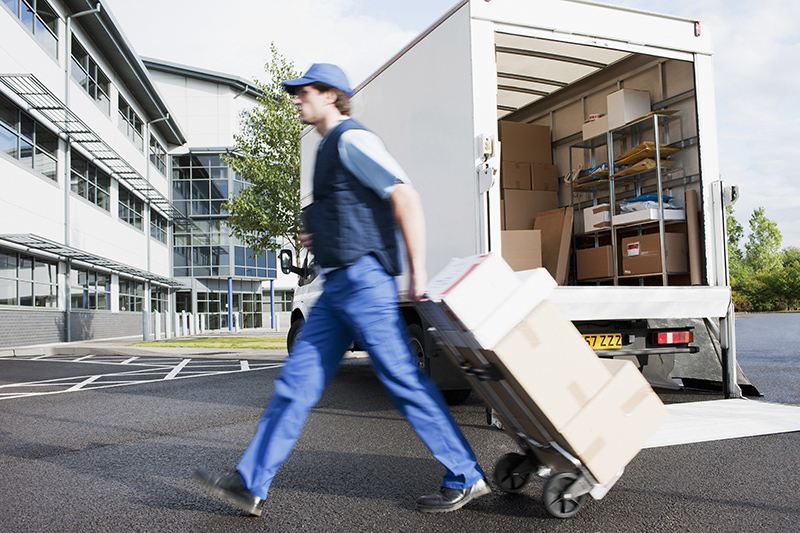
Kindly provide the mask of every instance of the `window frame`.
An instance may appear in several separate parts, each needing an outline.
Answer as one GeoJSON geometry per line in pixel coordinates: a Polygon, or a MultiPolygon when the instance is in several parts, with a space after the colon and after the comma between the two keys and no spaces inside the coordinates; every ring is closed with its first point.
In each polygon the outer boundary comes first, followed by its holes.
{"type": "Polygon", "coordinates": [[[0,134],[7,132],[6,138],[15,143],[14,154],[2,149],[7,156],[18,161],[21,165],[57,183],[58,179],[58,153],[59,137],[5,96],[0,93],[0,106],[4,106],[9,111],[6,118],[0,113],[0,134]],[[25,145],[30,152],[30,156],[22,156],[26,152],[25,145]],[[7,121],[14,114],[13,125],[7,121]],[[51,145],[52,149],[47,147],[47,143],[51,145]],[[27,164],[29,158],[30,164],[27,164]]]}
{"type": "Polygon", "coordinates": [[[144,210],[144,201],[137,196],[120,183],[118,193],[118,218],[130,225],[140,230],[143,230],[144,210]]]}
{"type": "Polygon", "coordinates": [[[111,311],[111,274],[94,269],[72,266],[70,270],[70,300],[68,304],[72,310],[87,311],[111,311]],[[77,301],[81,301],[81,305],[74,305],[77,301]]]}
{"type": "MultiPolygon", "coordinates": [[[[13,259],[13,266],[9,266],[9,262],[4,262],[5,268],[0,270],[0,288],[13,289],[13,297],[14,303],[0,302],[0,306],[8,306],[28,308],[39,308],[58,309],[59,284],[58,279],[58,262],[48,260],[32,255],[0,248],[0,256],[13,259]],[[49,280],[41,279],[41,266],[45,267],[49,280]],[[9,272],[13,269],[13,275],[9,272]],[[29,303],[24,303],[26,299],[29,303]]],[[[1,289],[0,294],[4,294],[1,289]]]]}
{"type": "Polygon", "coordinates": [[[59,49],[59,33],[58,29],[61,18],[49,2],[42,0],[4,0],[2,3],[25,29],[31,34],[36,42],[52,57],[57,60],[59,49]],[[13,2],[14,6],[9,5],[13,2]],[[23,4],[27,9],[23,8],[23,4]]]}
{"type": "Polygon", "coordinates": [[[104,111],[108,117],[111,113],[111,106],[110,91],[111,83],[110,79],[92,56],[73,34],[71,45],[70,76],[97,105],[104,111]]]}
{"type": "Polygon", "coordinates": [[[111,211],[111,177],[78,152],[73,149],[71,154],[70,183],[71,192],[83,198],[87,201],[110,213],[111,211]],[[85,169],[77,168],[80,166],[85,166],[85,169]]]}
{"type": "Polygon", "coordinates": [[[140,152],[144,153],[144,123],[140,117],[133,108],[121,94],[118,95],[118,129],[138,148],[140,152]]]}

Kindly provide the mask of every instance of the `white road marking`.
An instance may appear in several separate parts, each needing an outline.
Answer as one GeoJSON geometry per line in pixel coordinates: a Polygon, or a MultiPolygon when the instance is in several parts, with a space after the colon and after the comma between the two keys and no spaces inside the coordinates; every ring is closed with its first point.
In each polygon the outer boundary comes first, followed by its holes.
{"type": "Polygon", "coordinates": [[[171,380],[175,378],[178,374],[192,359],[184,359],[176,366],[172,369],[173,370],[162,379],[166,380],[171,380]]]}
{"type": "Polygon", "coordinates": [[[71,392],[79,390],[85,386],[95,381],[101,377],[101,375],[96,375],[88,378],[81,382],[70,387],[66,392],[71,392]]]}
{"type": "Polygon", "coordinates": [[[120,356],[38,356],[24,359],[28,361],[63,362],[79,362],[83,364],[124,365],[128,370],[112,373],[75,376],[19,383],[9,383],[0,385],[0,400],[7,399],[85,391],[107,388],[160,382],[171,380],[220,375],[277,368],[282,366],[284,362],[261,361],[182,359],[136,358],[124,359],[120,356]]]}

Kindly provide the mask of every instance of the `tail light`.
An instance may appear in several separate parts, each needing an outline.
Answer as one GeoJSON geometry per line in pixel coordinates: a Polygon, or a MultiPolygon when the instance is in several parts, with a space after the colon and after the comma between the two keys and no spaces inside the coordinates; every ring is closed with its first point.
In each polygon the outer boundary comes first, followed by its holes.
{"type": "Polygon", "coordinates": [[[658,345],[664,345],[685,344],[693,342],[693,331],[673,331],[671,332],[656,332],[654,335],[654,343],[658,345]]]}

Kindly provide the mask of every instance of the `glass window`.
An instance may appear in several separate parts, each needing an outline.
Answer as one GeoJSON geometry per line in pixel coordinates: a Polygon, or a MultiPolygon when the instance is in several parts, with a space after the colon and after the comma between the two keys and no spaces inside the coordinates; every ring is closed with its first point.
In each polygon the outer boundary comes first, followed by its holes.
{"type": "Polygon", "coordinates": [[[106,211],[110,211],[110,177],[103,172],[77,152],[73,150],[71,154],[71,188],[72,192],[84,198],[100,207],[106,211]]]}
{"type": "Polygon", "coordinates": [[[18,18],[26,29],[32,33],[34,37],[51,56],[57,58],[58,44],[58,17],[46,0],[2,0],[14,16],[18,18]]]}
{"type": "Polygon", "coordinates": [[[120,219],[139,229],[143,229],[143,220],[144,202],[122,186],[120,184],[119,193],[118,215],[120,219]]]}
{"type": "Polygon", "coordinates": [[[11,157],[20,161],[23,165],[36,171],[57,182],[57,155],[58,141],[57,136],[44,127],[6,98],[0,95],[0,151],[11,157]]]}
{"type": "Polygon", "coordinates": [[[153,135],[150,135],[150,161],[158,170],[162,175],[166,176],[166,161],[167,155],[165,149],[153,135]]]}
{"type": "Polygon", "coordinates": [[[118,108],[119,118],[118,122],[119,128],[140,151],[144,152],[144,123],[138,115],[120,94],[118,101],[118,108]]]}
{"type": "Polygon", "coordinates": [[[167,245],[167,230],[168,226],[167,219],[151,209],[150,213],[151,225],[151,237],[167,245]]]}
{"type": "Polygon", "coordinates": [[[143,309],[144,284],[136,281],[121,278],[119,282],[119,311],[141,312],[143,309]]]}
{"type": "Polygon", "coordinates": [[[98,310],[110,310],[110,275],[101,272],[73,267],[70,276],[71,308],[75,309],[98,310]]]}
{"type": "Polygon", "coordinates": [[[73,36],[72,41],[71,76],[98,105],[107,115],[110,114],[110,81],[95,61],[77,39],[73,36]]]}
{"type": "Polygon", "coordinates": [[[58,284],[56,263],[24,254],[11,252],[0,252],[0,305],[36,306],[41,307],[57,307],[58,284]]]}
{"type": "Polygon", "coordinates": [[[154,286],[151,285],[151,311],[167,312],[168,308],[168,291],[166,288],[154,286]]]}

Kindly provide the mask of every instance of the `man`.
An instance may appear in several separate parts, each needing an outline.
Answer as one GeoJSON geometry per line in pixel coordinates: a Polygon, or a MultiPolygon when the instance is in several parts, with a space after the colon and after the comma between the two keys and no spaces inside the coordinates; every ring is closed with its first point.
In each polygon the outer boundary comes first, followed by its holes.
{"type": "Polygon", "coordinates": [[[303,77],[282,82],[292,96],[301,121],[314,126],[323,137],[318,148],[313,181],[315,202],[308,208],[302,241],[313,253],[326,278],[322,295],[316,303],[275,384],[273,397],[234,473],[215,476],[199,469],[193,476],[211,493],[254,515],[261,515],[261,504],[278,469],[292,449],[311,410],[334,375],[343,356],[354,340],[370,354],[374,370],[395,404],[433,454],[447,468],[440,492],[417,499],[417,509],[423,512],[445,512],[458,509],[470,501],[491,491],[470,447],[452,417],[438,389],[418,368],[409,347],[397,301],[397,290],[394,277],[401,272],[401,247],[404,242],[410,278],[409,294],[416,300],[422,299],[426,285],[424,220],[420,198],[395,160],[388,153],[379,138],[348,117],[351,92],[345,73],[332,64],[313,64],[303,77]]]}

